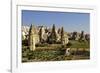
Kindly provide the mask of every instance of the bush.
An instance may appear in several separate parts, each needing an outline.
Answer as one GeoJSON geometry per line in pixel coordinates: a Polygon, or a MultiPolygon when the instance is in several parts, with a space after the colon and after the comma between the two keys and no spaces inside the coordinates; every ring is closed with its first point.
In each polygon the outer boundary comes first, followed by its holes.
{"type": "Polygon", "coordinates": [[[27,46],[28,46],[28,40],[22,40],[22,45],[27,46]]]}
{"type": "Polygon", "coordinates": [[[66,46],[68,47],[72,46],[72,43],[69,42],[66,46]]]}
{"type": "Polygon", "coordinates": [[[47,43],[39,44],[39,43],[34,46],[39,47],[44,47],[49,45],[47,43]]]}

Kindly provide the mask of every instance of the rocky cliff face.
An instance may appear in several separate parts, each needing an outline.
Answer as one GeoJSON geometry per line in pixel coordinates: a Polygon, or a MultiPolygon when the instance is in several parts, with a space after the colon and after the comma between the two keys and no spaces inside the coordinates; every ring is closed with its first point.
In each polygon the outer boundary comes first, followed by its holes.
{"type": "Polygon", "coordinates": [[[29,26],[23,26],[21,27],[22,33],[22,38],[24,41],[27,37],[29,33],[29,26]]]}

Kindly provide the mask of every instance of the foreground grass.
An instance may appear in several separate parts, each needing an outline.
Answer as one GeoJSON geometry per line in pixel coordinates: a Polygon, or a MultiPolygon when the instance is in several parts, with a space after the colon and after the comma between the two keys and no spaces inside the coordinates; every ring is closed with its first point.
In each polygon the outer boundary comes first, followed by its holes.
{"type": "Polygon", "coordinates": [[[70,60],[80,60],[89,59],[90,57],[90,48],[89,43],[85,41],[83,42],[81,42],[77,41],[73,40],[68,41],[71,43],[69,47],[68,45],[63,48],[64,47],[60,44],[42,44],[44,45],[40,44],[42,45],[35,48],[37,49],[34,51],[30,51],[28,47],[29,46],[26,46],[22,45],[22,62],[32,62],[47,61],[55,61],[70,60]],[[65,49],[66,51],[66,47],[67,48],[70,47],[71,49],[70,53],[72,54],[68,56],[64,53],[66,53],[65,49]]]}
{"type": "Polygon", "coordinates": [[[65,54],[65,50],[58,49],[58,50],[53,49],[47,50],[41,50],[29,51],[27,48],[27,50],[22,52],[22,62],[32,62],[45,61],[56,61],[69,60],[78,60],[85,59],[89,59],[89,51],[72,51],[70,56],[68,56],[65,54]]]}

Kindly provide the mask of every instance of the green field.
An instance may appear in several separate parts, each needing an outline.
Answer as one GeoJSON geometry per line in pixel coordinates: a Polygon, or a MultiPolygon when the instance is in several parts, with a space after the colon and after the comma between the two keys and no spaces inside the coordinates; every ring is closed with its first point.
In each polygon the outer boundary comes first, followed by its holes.
{"type": "Polygon", "coordinates": [[[60,44],[43,44],[39,46],[40,45],[37,46],[35,51],[30,51],[28,47],[29,46],[22,46],[22,62],[32,62],[47,61],[55,61],[70,60],[80,60],[89,59],[90,57],[90,48],[88,47],[90,47],[88,42],[84,42],[74,41],[70,41],[71,44],[69,45],[63,46],[60,44]],[[70,47],[71,49],[71,54],[72,55],[68,56],[65,54],[66,48],[67,48],[70,47]]]}
{"type": "Polygon", "coordinates": [[[90,46],[88,42],[86,41],[81,42],[73,40],[70,40],[70,43],[73,44],[69,47],[74,48],[90,48],[90,46]]]}
{"type": "Polygon", "coordinates": [[[65,55],[65,51],[63,50],[56,50],[52,49],[54,50],[35,50],[34,52],[30,51],[27,51],[27,52],[26,56],[24,52],[22,56],[23,57],[23,61],[21,62],[29,62],[34,61],[32,62],[45,61],[56,61],[69,60],[74,60],[77,59],[75,60],[84,59],[89,59],[89,51],[83,51],[85,52],[79,51],[82,53],[76,52],[73,53],[72,51],[72,55],[68,56],[65,55]],[[75,55],[76,55],[76,56],[75,57],[75,55]],[[25,61],[25,59],[26,59],[26,60],[25,61]]]}

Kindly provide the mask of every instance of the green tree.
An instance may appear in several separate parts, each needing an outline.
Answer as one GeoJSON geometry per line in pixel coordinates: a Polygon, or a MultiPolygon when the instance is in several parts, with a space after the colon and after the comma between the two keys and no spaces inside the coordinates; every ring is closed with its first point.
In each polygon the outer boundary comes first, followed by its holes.
{"type": "Polygon", "coordinates": [[[30,40],[31,42],[30,38],[31,39],[32,27],[32,23],[29,29],[29,35],[28,42],[28,46],[30,46],[30,40]]]}
{"type": "Polygon", "coordinates": [[[39,39],[41,43],[42,41],[42,26],[39,31],[39,39]]]}
{"type": "Polygon", "coordinates": [[[50,42],[52,43],[56,43],[57,37],[55,29],[55,24],[53,24],[52,31],[50,37],[50,42]]]}
{"type": "Polygon", "coordinates": [[[57,32],[58,34],[61,33],[61,29],[59,28],[57,32]]]}
{"type": "Polygon", "coordinates": [[[86,34],[85,36],[85,40],[89,41],[87,42],[89,43],[90,42],[90,38],[89,34],[86,34]]]}
{"type": "Polygon", "coordinates": [[[61,31],[61,43],[63,43],[64,35],[64,30],[62,26],[61,31]]]}
{"type": "Polygon", "coordinates": [[[85,40],[84,35],[84,31],[81,31],[80,37],[79,41],[84,41],[85,40]]]}
{"type": "Polygon", "coordinates": [[[72,40],[75,40],[77,36],[77,32],[75,30],[72,35],[72,40]]]}

